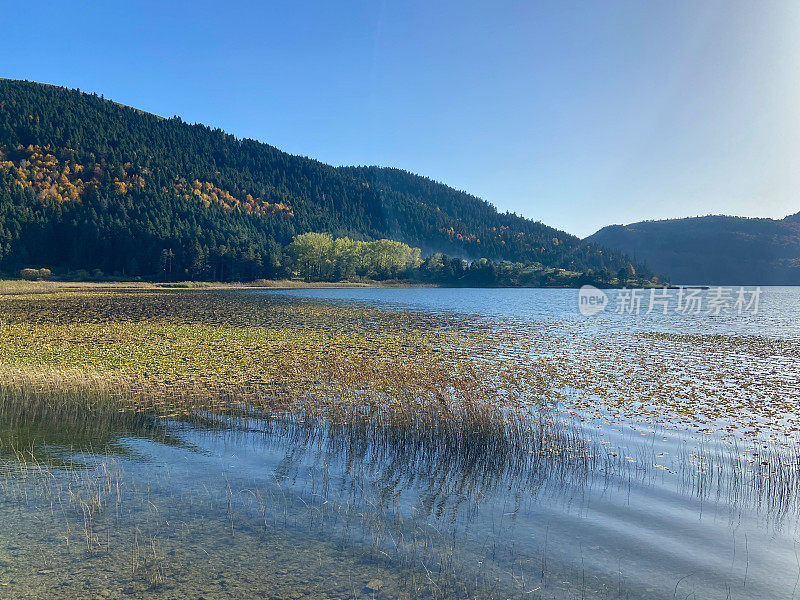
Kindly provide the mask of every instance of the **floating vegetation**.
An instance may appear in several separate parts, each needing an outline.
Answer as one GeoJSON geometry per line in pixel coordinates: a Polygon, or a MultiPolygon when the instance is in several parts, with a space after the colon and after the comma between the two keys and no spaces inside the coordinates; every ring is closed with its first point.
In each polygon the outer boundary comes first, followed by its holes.
{"type": "Polygon", "coordinates": [[[0,296],[0,368],[15,375],[4,378],[46,385],[54,373],[74,384],[102,380],[136,408],[176,416],[198,409],[246,414],[298,409],[379,419],[396,412],[412,418],[423,406],[444,416],[468,407],[503,411],[556,406],[587,418],[670,422],[674,426],[752,436],[771,435],[774,442],[800,429],[800,388],[795,384],[800,365],[797,341],[727,336],[693,336],[644,332],[599,332],[582,322],[533,323],[509,319],[381,308],[366,304],[325,302],[248,291],[100,289],[0,296]]]}
{"type": "Polygon", "coordinates": [[[714,336],[637,332],[632,335],[623,333],[574,340],[571,354],[563,360],[559,372],[567,375],[562,379],[573,392],[568,400],[572,405],[592,411],[599,405],[618,417],[670,423],[672,427],[692,428],[705,435],[719,432],[737,437],[768,437],[771,441],[791,445],[792,439],[800,429],[800,388],[797,377],[800,372],[800,348],[796,340],[755,337],[714,336]]]}
{"type": "Polygon", "coordinates": [[[199,410],[248,415],[292,408],[310,412],[327,411],[334,418],[388,418],[389,413],[414,418],[424,412],[437,411],[443,415],[484,410],[502,410],[542,392],[541,381],[523,378],[524,364],[493,363],[469,358],[482,339],[464,319],[404,312],[287,301],[262,295],[211,291],[132,291],[124,293],[73,293],[7,298],[0,305],[3,320],[0,362],[9,373],[5,381],[29,380],[31,386],[53,386],[53,373],[57,373],[56,387],[103,384],[105,395],[114,396],[127,407],[173,417],[199,410]]]}

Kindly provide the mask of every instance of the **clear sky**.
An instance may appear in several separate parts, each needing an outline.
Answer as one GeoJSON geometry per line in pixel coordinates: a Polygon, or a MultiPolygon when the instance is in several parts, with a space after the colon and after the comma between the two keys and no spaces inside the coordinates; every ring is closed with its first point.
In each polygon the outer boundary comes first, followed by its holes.
{"type": "Polygon", "coordinates": [[[333,164],[373,164],[405,168],[478,195],[498,206],[584,236],[607,224],[712,213],[780,217],[800,210],[800,1],[732,0],[565,2],[476,2],[441,0],[384,1],[178,2],[4,2],[0,19],[1,76],[77,87],[164,116],[178,115],[333,164]]]}

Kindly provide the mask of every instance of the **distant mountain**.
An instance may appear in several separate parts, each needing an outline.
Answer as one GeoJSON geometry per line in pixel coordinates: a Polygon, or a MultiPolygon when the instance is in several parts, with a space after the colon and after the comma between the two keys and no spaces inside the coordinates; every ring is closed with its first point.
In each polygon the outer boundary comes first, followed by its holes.
{"type": "Polygon", "coordinates": [[[296,234],[313,231],[366,240],[390,238],[423,248],[424,252],[440,251],[467,258],[537,262],[557,268],[616,272],[630,264],[629,258],[543,224],[497,210],[486,201],[423,177],[396,169],[369,167],[336,168],[304,157],[290,155],[264,143],[234,137],[218,129],[187,124],[177,117],[166,119],[79,91],[29,82],[0,80],[0,271],[11,272],[27,266],[68,270],[97,268],[107,273],[184,278],[242,279],[273,276],[280,272],[281,250],[296,234]]]}
{"type": "Polygon", "coordinates": [[[713,216],[657,221],[647,221],[626,225],[607,226],[585,239],[629,254],[636,259],[647,263],[656,273],[669,275],[673,283],[723,285],[800,285],[800,212],[780,220],[723,216],[713,216]]]}

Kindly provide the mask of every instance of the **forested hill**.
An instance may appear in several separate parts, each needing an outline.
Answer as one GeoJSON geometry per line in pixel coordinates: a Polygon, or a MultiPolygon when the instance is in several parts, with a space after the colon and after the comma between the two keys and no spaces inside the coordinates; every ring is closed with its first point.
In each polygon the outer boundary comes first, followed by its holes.
{"type": "Polygon", "coordinates": [[[614,225],[603,228],[586,239],[617,249],[645,262],[658,272],[669,274],[673,283],[723,285],[800,285],[800,213],[778,220],[763,218],[746,218],[726,216],[713,216],[657,221],[648,221],[625,225],[614,225]]]}
{"type": "Polygon", "coordinates": [[[390,238],[423,248],[423,252],[441,251],[464,257],[529,262],[574,270],[616,271],[630,262],[619,252],[609,251],[537,222],[502,212],[476,197],[404,171],[371,167],[336,168],[307,158],[290,155],[264,143],[236,138],[218,129],[184,123],[179,117],[166,119],[75,90],[28,82],[0,80],[0,270],[9,273],[28,266],[66,270],[99,269],[106,273],[183,278],[243,279],[276,276],[281,271],[282,249],[296,234],[314,231],[366,240],[390,238]]]}

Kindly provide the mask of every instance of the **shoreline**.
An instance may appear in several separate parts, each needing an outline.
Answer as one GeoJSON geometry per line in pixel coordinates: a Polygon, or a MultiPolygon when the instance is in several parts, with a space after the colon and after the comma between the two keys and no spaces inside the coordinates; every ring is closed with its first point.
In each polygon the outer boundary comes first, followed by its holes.
{"type": "MultiPolygon", "coordinates": [[[[320,289],[430,289],[434,288],[449,289],[566,289],[579,290],[581,286],[477,286],[447,285],[435,283],[391,280],[387,281],[371,281],[309,282],[297,280],[262,280],[254,282],[218,282],[196,281],[163,282],[141,281],[80,281],[0,279],[0,295],[7,294],[42,293],[50,291],[87,290],[122,290],[126,289],[137,290],[151,290],[256,289],[279,290],[320,289]]],[[[650,289],[650,286],[627,286],[627,289],[650,289]]],[[[619,287],[595,286],[599,289],[624,289],[619,287]]],[[[666,286],[653,286],[661,288],[666,286]]]]}

